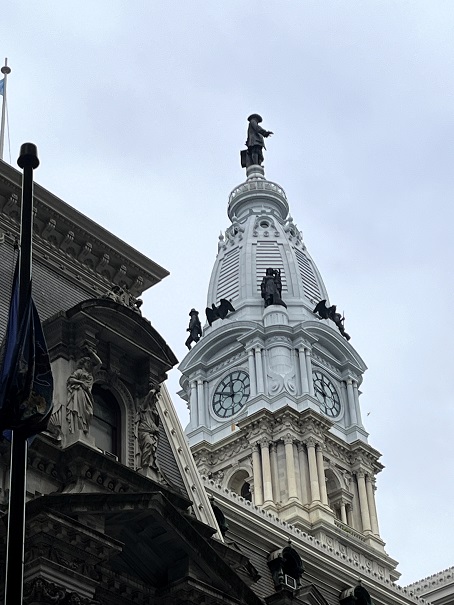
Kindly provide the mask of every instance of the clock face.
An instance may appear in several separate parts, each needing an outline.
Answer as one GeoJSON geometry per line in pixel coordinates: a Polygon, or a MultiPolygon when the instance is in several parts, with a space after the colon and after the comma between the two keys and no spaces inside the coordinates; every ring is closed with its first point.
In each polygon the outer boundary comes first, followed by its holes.
{"type": "Polygon", "coordinates": [[[321,372],[315,371],[313,374],[313,380],[315,397],[318,401],[321,411],[328,416],[332,417],[336,417],[340,414],[341,406],[339,396],[332,382],[323,374],[321,372]]]}
{"type": "Polygon", "coordinates": [[[216,388],[213,396],[212,405],[214,413],[221,418],[227,418],[232,416],[239,412],[245,404],[249,397],[250,393],[250,382],[248,374],[244,371],[236,370],[225,377],[216,388]]]}

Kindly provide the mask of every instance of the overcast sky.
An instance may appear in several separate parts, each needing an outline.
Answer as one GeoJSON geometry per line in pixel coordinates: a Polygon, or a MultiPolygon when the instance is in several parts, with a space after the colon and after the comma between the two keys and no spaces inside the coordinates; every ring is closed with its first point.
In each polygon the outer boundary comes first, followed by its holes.
{"type": "MultiPolygon", "coordinates": [[[[453,481],[453,320],[450,308],[453,300],[454,86],[454,2],[450,0],[249,0],[154,0],[97,0],[21,2],[3,0],[0,27],[0,57],[8,57],[12,72],[7,82],[12,162],[15,166],[20,144],[30,140],[38,145],[41,162],[36,181],[168,269],[171,275],[145,295],[144,312],[182,360],[190,307],[203,310],[219,232],[229,226],[226,211],[229,192],[246,177],[238,164],[250,112],[261,112],[264,127],[274,131],[265,158],[266,177],[285,188],[292,214],[323,277],[332,302],[345,311],[347,332],[369,368],[362,386],[361,406],[371,445],[381,451],[386,468],[378,477],[378,514],[388,554],[399,561],[404,585],[454,564],[453,481]]],[[[187,423],[186,407],[177,396],[179,372],[174,369],[168,384],[183,425],[187,423]]]]}

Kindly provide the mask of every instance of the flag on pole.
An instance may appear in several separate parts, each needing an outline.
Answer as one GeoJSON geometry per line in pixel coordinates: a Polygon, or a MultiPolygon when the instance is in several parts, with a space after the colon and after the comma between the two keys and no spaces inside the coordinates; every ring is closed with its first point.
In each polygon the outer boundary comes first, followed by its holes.
{"type": "Polygon", "coordinates": [[[31,285],[23,318],[19,322],[19,281],[17,264],[14,278],[6,333],[2,346],[2,353],[0,361],[0,433],[10,430],[18,429],[27,437],[37,434],[46,428],[52,411],[53,380],[48,352],[39,316],[31,295],[31,285]]]}
{"type": "Polygon", "coordinates": [[[4,77],[1,81],[0,79],[0,95],[4,96],[4,89],[5,79],[4,77]]]}

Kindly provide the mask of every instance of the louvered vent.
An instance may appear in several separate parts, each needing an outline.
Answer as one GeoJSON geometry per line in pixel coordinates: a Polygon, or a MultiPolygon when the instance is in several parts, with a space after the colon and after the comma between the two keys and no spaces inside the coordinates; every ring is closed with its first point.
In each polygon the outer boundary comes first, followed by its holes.
{"type": "Polygon", "coordinates": [[[260,286],[264,276],[265,276],[267,268],[280,269],[281,271],[282,291],[288,291],[286,275],[285,275],[283,262],[280,248],[277,242],[273,241],[260,241],[257,243],[256,266],[256,272],[257,288],[260,292],[260,286]]]}
{"type": "Polygon", "coordinates": [[[216,304],[222,298],[232,300],[238,297],[239,291],[239,247],[236,248],[227,252],[221,262],[221,266],[217,289],[217,297],[216,304]]]}
{"type": "Polygon", "coordinates": [[[294,248],[303,284],[305,296],[313,302],[316,303],[320,301],[322,297],[311,263],[304,253],[300,249],[294,248]]]}

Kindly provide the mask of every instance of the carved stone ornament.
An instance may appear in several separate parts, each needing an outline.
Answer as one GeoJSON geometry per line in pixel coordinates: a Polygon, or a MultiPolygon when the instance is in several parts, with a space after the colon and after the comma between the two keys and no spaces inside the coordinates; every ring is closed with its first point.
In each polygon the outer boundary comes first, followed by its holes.
{"type": "Polygon", "coordinates": [[[159,386],[151,389],[136,414],[135,431],[140,459],[139,468],[150,468],[158,472],[159,469],[156,457],[159,441],[159,428],[160,420],[156,405],[160,390],[159,386]]]}
{"type": "Polygon", "coordinates": [[[25,584],[24,589],[23,601],[24,605],[100,605],[99,601],[81,597],[76,592],[67,592],[66,589],[53,583],[41,578],[37,578],[25,584]]]}
{"type": "Polygon", "coordinates": [[[74,433],[78,430],[82,430],[87,435],[93,415],[93,402],[92,390],[94,379],[94,375],[101,365],[101,361],[96,352],[92,347],[86,346],[86,355],[79,359],[76,370],[70,375],[67,381],[67,402],[66,417],[70,433],[74,433]]]}
{"type": "Polygon", "coordinates": [[[142,306],[143,302],[141,299],[134,297],[128,289],[126,285],[115,285],[102,297],[113,300],[118,303],[130,308],[136,312],[141,315],[140,307],[142,306]]]}

